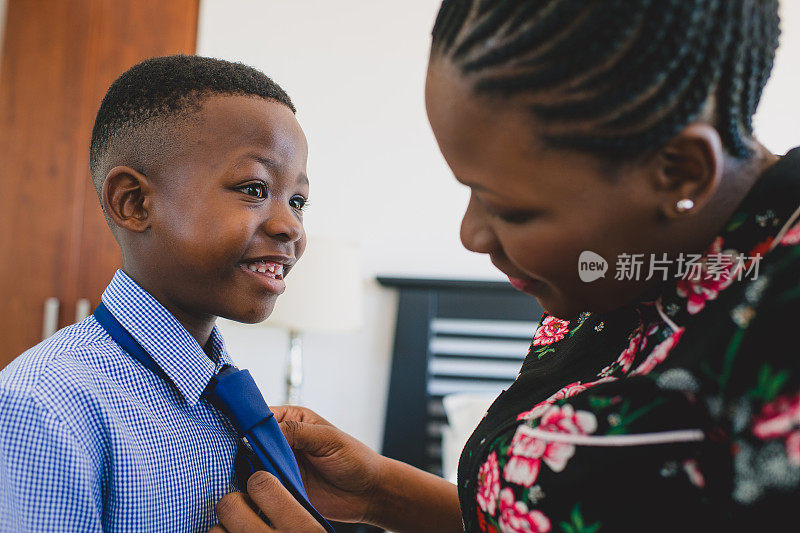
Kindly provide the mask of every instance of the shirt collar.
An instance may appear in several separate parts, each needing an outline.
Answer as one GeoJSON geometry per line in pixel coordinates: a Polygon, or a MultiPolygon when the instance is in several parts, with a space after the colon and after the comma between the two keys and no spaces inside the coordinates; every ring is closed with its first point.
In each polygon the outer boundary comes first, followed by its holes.
{"type": "MultiPolygon", "coordinates": [[[[775,237],[800,206],[800,148],[795,148],[782,157],[764,172],[726,223],[722,230],[709,247],[705,254],[722,253],[741,253],[746,257],[765,256],[770,250],[775,237]]],[[[725,288],[699,282],[703,287],[686,287],[685,281],[682,291],[680,282],[673,281],[647,293],[637,307],[642,316],[655,318],[657,312],[668,315],[675,324],[681,325],[691,316],[705,309],[705,301],[692,303],[692,298],[725,288]],[[693,295],[693,288],[700,292],[693,295]]],[[[738,277],[732,281],[731,285],[739,281],[738,277]]]]}
{"type": "Polygon", "coordinates": [[[800,148],[795,148],[782,157],[768,169],[756,183],[729,220],[720,236],[724,239],[725,245],[744,252],[755,250],[763,255],[768,251],[772,240],[797,209],[800,202],[800,148]]]}
{"type": "Polygon", "coordinates": [[[225,364],[234,364],[225,348],[223,339],[216,325],[212,330],[209,342],[211,358],[172,314],[152,296],[121,270],[118,270],[102,296],[102,301],[113,315],[146,351],[170,379],[189,405],[194,407],[210,380],[225,364]]]}

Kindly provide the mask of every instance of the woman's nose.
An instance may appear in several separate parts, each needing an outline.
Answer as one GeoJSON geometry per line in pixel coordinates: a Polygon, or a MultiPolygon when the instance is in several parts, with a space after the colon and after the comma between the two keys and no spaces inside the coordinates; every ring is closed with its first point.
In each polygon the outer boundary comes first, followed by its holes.
{"type": "Polygon", "coordinates": [[[288,242],[293,242],[301,239],[304,234],[304,228],[301,220],[294,209],[290,205],[278,207],[272,210],[264,224],[267,233],[273,238],[288,242]]]}
{"type": "Polygon", "coordinates": [[[496,249],[497,245],[496,235],[487,222],[488,215],[477,199],[474,194],[472,194],[462,220],[460,235],[461,241],[464,247],[473,252],[485,254],[490,254],[496,249]]]}

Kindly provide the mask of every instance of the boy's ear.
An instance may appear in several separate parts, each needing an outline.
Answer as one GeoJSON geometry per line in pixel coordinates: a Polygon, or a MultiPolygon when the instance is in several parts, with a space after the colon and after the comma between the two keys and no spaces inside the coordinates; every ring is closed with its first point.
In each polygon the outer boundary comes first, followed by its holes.
{"type": "Polygon", "coordinates": [[[103,186],[102,193],[103,208],[107,214],[116,225],[120,227],[136,233],[142,233],[150,227],[150,223],[148,209],[151,203],[152,184],[146,176],[127,166],[118,166],[111,169],[108,173],[103,186]]]}
{"type": "Polygon", "coordinates": [[[724,165],[724,154],[721,139],[716,129],[708,123],[696,122],[689,125],[669,141],[659,152],[656,159],[656,180],[658,189],[663,192],[660,210],[667,218],[675,218],[690,212],[695,212],[707,203],[721,182],[724,165]],[[688,211],[676,208],[680,200],[691,200],[693,206],[688,211]]]}

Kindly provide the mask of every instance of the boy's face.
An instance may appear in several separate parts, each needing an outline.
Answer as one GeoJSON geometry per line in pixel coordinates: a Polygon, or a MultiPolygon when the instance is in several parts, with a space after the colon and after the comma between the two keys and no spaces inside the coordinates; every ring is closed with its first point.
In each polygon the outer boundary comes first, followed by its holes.
{"type": "Polygon", "coordinates": [[[150,225],[144,239],[148,277],[157,284],[156,297],[176,315],[201,319],[219,316],[242,322],[258,322],[269,316],[277,298],[285,289],[283,278],[303,253],[306,243],[302,210],[310,192],[306,174],[307,144],[304,134],[290,109],[279,103],[254,97],[236,96],[214,96],[204,99],[198,116],[182,123],[174,160],[164,161],[151,178],[154,187],[147,208],[150,225]]]}

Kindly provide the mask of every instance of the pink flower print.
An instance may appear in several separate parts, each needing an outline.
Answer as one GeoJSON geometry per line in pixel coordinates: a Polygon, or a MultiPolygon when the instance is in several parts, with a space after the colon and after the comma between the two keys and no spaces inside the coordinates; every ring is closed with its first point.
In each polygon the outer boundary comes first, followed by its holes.
{"type": "Polygon", "coordinates": [[[594,432],[597,427],[597,421],[594,414],[588,411],[575,411],[571,405],[566,404],[562,406],[551,406],[544,414],[541,418],[538,429],[546,431],[551,431],[560,433],[583,434],[589,434],[594,432]]]}
{"type": "Polygon", "coordinates": [[[765,440],[784,437],[785,436],[800,426],[800,392],[790,395],[785,395],[778,398],[774,401],[763,406],[761,411],[754,421],[752,428],[753,434],[760,439],[765,440]]]}
{"type": "Polygon", "coordinates": [[[498,530],[492,524],[487,522],[482,512],[477,512],[478,520],[478,530],[485,533],[498,533],[498,530]]]}
{"type": "Polygon", "coordinates": [[[517,416],[517,420],[528,419],[535,419],[542,415],[549,407],[558,400],[571,397],[589,388],[578,381],[567,385],[546,399],[534,406],[531,410],[521,413],[517,416]]]}
{"type": "MultiPolygon", "coordinates": [[[[536,481],[542,461],[554,472],[561,472],[575,453],[575,446],[569,443],[549,441],[535,436],[537,431],[526,424],[518,427],[507,452],[511,457],[502,473],[506,481],[529,488],[536,481]]],[[[597,418],[588,411],[577,411],[569,404],[560,406],[548,404],[536,430],[585,435],[594,432],[597,428],[597,418]]]]}
{"type": "Polygon", "coordinates": [[[510,458],[503,471],[503,477],[507,482],[516,484],[521,486],[528,487],[532,486],[538,476],[541,462],[540,458],[533,458],[521,456],[514,456],[510,458]]]}
{"type": "Polygon", "coordinates": [[[787,455],[789,460],[792,464],[800,466],[800,429],[791,433],[787,438],[785,443],[787,455]]]}
{"type": "Polygon", "coordinates": [[[521,413],[517,415],[517,420],[533,420],[540,417],[555,401],[552,397],[542,401],[537,404],[531,409],[527,411],[521,413]]]}
{"type": "Polygon", "coordinates": [[[704,308],[707,301],[715,299],[721,291],[728,287],[734,280],[737,274],[742,267],[738,259],[738,254],[732,250],[727,250],[723,252],[721,248],[723,241],[722,237],[717,237],[707,250],[699,263],[700,267],[699,272],[688,270],[685,276],[676,282],[676,291],[679,296],[687,299],[687,311],[691,314],[695,314],[704,308]]]}
{"type": "Polygon", "coordinates": [[[790,229],[785,233],[780,242],[781,245],[793,245],[800,244],[800,223],[797,223],[790,229]]]}
{"type": "Polygon", "coordinates": [[[705,478],[702,472],[699,468],[697,461],[693,459],[688,459],[683,462],[683,468],[690,482],[696,487],[701,488],[705,488],[705,478]]]}
{"type": "MultiPolygon", "coordinates": [[[[526,424],[518,427],[509,447],[508,453],[511,457],[503,472],[504,480],[526,487],[532,486],[538,475],[542,461],[554,472],[561,472],[575,452],[575,447],[571,444],[544,440],[536,436],[536,431],[526,424]]],[[[598,428],[595,415],[587,411],[577,411],[569,404],[563,406],[547,405],[537,430],[559,433],[584,434],[592,433],[598,428]]]]}
{"type": "Polygon", "coordinates": [[[558,400],[568,398],[574,396],[587,389],[599,384],[617,380],[612,376],[603,376],[601,379],[583,384],[579,381],[567,385],[546,399],[536,404],[533,408],[518,415],[516,420],[532,420],[538,418],[547,411],[546,410],[558,400]]]}
{"type": "Polygon", "coordinates": [[[518,428],[511,442],[508,453],[511,457],[503,470],[503,476],[506,481],[526,487],[532,486],[538,476],[541,460],[547,450],[546,444],[541,440],[530,436],[530,429],[526,424],[518,428]]]}
{"type": "Polygon", "coordinates": [[[587,386],[583,385],[578,381],[565,386],[553,395],[553,399],[555,400],[567,398],[574,396],[587,389],[587,386]]]}
{"type": "Polygon", "coordinates": [[[800,391],[794,394],[781,396],[774,401],[764,406],[759,414],[755,419],[752,426],[752,433],[761,440],[770,440],[784,437],[787,456],[792,464],[800,465],[800,391]]]}
{"type": "Polygon", "coordinates": [[[492,452],[488,457],[486,461],[480,468],[478,474],[478,486],[476,498],[479,508],[490,515],[494,515],[500,488],[500,480],[498,462],[496,452],[492,452]]]}
{"type": "Polygon", "coordinates": [[[536,346],[541,345],[548,345],[561,340],[565,335],[568,330],[569,321],[559,319],[552,316],[548,315],[542,322],[536,331],[532,345],[536,346]]]}
{"type": "Polygon", "coordinates": [[[623,374],[627,373],[632,365],[636,355],[644,345],[644,340],[641,333],[638,333],[630,339],[629,345],[620,355],[614,363],[604,368],[599,374],[603,376],[608,376],[613,372],[616,366],[618,366],[623,374]]]}
{"type": "Polygon", "coordinates": [[[649,325],[645,334],[645,338],[651,336],[661,328],[661,324],[659,323],[654,323],[649,325]]]}
{"type": "Polygon", "coordinates": [[[504,488],[500,496],[500,513],[499,524],[501,533],[546,533],[552,530],[550,521],[541,511],[528,509],[527,505],[523,502],[516,501],[513,491],[509,488],[504,488]]]}
{"type": "MultiPolygon", "coordinates": [[[[767,237],[765,240],[755,245],[750,251],[746,257],[751,258],[757,256],[762,256],[762,257],[768,253],[772,245],[773,237],[767,237]]],[[[748,259],[747,266],[752,262],[752,259],[748,259]]]]}
{"type": "Polygon", "coordinates": [[[656,366],[664,361],[680,339],[686,328],[680,328],[672,333],[670,337],[655,346],[650,354],[638,367],[631,372],[630,376],[641,375],[645,375],[651,372],[656,366]]]}

